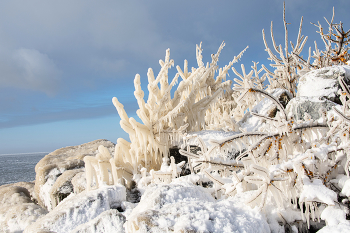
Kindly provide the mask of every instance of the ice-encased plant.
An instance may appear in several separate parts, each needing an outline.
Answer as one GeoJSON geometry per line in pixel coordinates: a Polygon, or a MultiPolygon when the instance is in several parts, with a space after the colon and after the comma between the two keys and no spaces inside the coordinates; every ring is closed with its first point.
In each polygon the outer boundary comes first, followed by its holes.
{"type": "Polygon", "coordinates": [[[121,118],[120,124],[123,130],[129,134],[130,143],[123,139],[118,139],[114,161],[110,161],[115,169],[119,167],[126,169],[130,173],[137,173],[140,167],[145,167],[149,172],[151,169],[159,170],[163,157],[167,157],[169,148],[177,146],[181,143],[182,137],[187,131],[199,131],[207,128],[212,129],[223,129],[234,130],[236,126],[234,121],[230,118],[231,111],[236,104],[232,95],[231,84],[231,80],[226,81],[226,75],[231,66],[241,58],[245,49],[227,65],[219,69],[217,64],[220,53],[225,44],[223,42],[215,55],[213,53],[211,63],[204,64],[202,60],[202,50],[201,45],[197,45],[196,50],[196,54],[198,67],[188,71],[188,64],[185,59],[183,71],[179,66],[176,67],[178,71],[173,79],[169,83],[168,70],[174,65],[174,61],[170,57],[170,49],[166,51],[165,61],[160,60],[161,69],[156,77],[153,71],[150,67],[147,74],[148,78],[148,90],[149,94],[147,102],[144,99],[144,93],[141,88],[140,75],[137,74],[134,81],[135,89],[134,93],[138,103],[139,108],[136,112],[142,123],[138,122],[133,118],[129,118],[122,105],[115,96],[112,101],[121,118]],[[173,98],[171,98],[171,91],[178,81],[179,77],[183,78],[178,85],[173,98]]]}

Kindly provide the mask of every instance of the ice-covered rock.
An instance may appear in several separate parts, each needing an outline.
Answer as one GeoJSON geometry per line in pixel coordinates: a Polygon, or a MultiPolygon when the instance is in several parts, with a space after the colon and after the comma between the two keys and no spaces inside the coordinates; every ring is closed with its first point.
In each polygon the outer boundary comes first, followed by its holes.
{"type": "Polygon", "coordinates": [[[0,186],[0,189],[7,187],[14,186],[22,187],[28,190],[32,199],[36,200],[34,189],[35,182],[34,181],[32,182],[20,182],[9,184],[7,184],[0,186]]]}
{"type": "Polygon", "coordinates": [[[38,205],[31,203],[23,203],[25,204],[20,204],[5,206],[1,206],[0,213],[0,232],[22,232],[26,227],[30,225],[34,222],[40,217],[47,214],[47,210],[38,205]]]}
{"type": "Polygon", "coordinates": [[[338,77],[341,76],[345,77],[345,82],[350,85],[350,66],[345,65],[343,66],[336,66],[326,67],[319,69],[311,71],[300,77],[299,82],[297,89],[297,96],[318,97],[324,98],[339,104],[341,104],[339,97],[338,91],[340,88],[338,77]]]}
{"type": "MultiPolygon", "coordinates": [[[[11,185],[5,185],[0,187],[0,232],[22,232],[26,227],[34,222],[41,216],[47,214],[47,210],[36,204],[32,200],[31,195],[27,188],[19,186],[11,185]]],[[[32,189],[34,185],[27,182],[18,182],[17,185],[25,186],[32,189]]]]}
{"type": "MultiPolygon", "coordinates": [[[[1,202],[3,201],[7,201],[9,193],[23,193],[22,196],[25,196],[25,200],[35,200],[34,191],[34,182],[16,182],[18,183],[8,184],[7,184],[0,186],[0,204],[5,204],[1,202]]],[[[27,201],[23,201],[25,202],[20,202],[23,203],[27,203],[27,201]]]]}
{"type": "Polygon", "coordinates": [[[32,202],[31,197],[29,192],[26,188],[17,186],[7,186],[9,187],[4,187],[0,188],[0,205],[10,205],[26,203],[30,203],[32,202]]]}
{"type": "Polygon", "coordinates": [[[125,225],[127,232],[134,232],[138,231],[143,232],[237,232],[270,232],[270,228],[264,218],[258,212],[240,204],[228,199],[217,201],[201,187],[188,183],[173,183],[166,185],[150,186],[143,195],[139,204],[127,218],[125,225]]]}
{"type": "MultiPolygon", "coordinates": [[[[49,210],[50,210],[56,205],[52,205],[50,196],[52,187],[56,188],[55,183],[59,176],[61,176],[64,172],[68,170],[79,169],[84,167],[84,163],[83,158],[86,156],[95,156],[98,152],[98,148],[101,144],[113,153],[115,144],[107,140],[96,140],[94,141],[77,146],[72,146],[59,149],[52,152],[39,161],[35,168],[36,173],[35,188],[35,194],[38,199],[38,203],[49,210]]],[[[63,180],[59,180],[60,184],[64,184],[67,183],[63,180]]],[[[68,181],[73,177],[67,176],[68,181]]]]}
{"type": "Polygon", "coordinates": [[[332,107],[337,105],[337,104],[329,100],[325,99],[319,99],[319,97],[318,97],[299,96],[301,97],[296,97],[291,100],[288,104],[286,108],[286,112],[288,116],[293,116],[293,117],[296,121],[301,120],[303,120],[305,113],[309,114],[313,120],[318,120],[321,116],[319,111],[322,107],[323,108],[328,112],[328,111],[332,110],[332,107]]]}
{"type": "Polygon", "coordinates": [[[87,191],[77,194],[72,194],[61,202],[57,207],[31,225],[26,228],[24,232],[29,233],[33,233],[42,230],[46,230],[53,231],[58,233],[62,232],[63,233],[69,232],[82,224],[84,224],[95,218],[105,211],[119,207],[122,202],[126,200],[126,190],[124,186],[120,185],[114,186],[102,186],[101,188],[87,192],[87,191]]]}
{"type": "Polygon", "coordinates": [[[63,174],[59,176],[54,184],[51,189],[50,194],[52,208],[55,208],[58,204],[60,202],[66,197],[72,193],[74,192],[74,186],[72,182],[73,177],[79,173],[84,172],[84,169],[74,169],[72,170],[67,170],[62,173],[63,174]]]}
{"type": "Polygon", "coordinates": [[[113,209],[105,211],[92,220],[86,223],[79,226],[70,233],[95,233],[112,232],[116,232],[121,233],[125,232],[124,229],[123,225],[125,222],[125,216],[115,209],[113,209]]]}

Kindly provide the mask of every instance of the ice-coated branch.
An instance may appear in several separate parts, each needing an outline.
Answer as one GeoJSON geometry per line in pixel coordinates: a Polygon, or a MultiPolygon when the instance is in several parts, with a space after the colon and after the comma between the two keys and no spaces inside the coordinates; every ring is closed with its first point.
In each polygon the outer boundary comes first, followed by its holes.
{"type": "Polygon", "coordinates": [[[288,40],[288,33],[287,24],[285,16],[285,3],[283,6],[283,20],[285,32],[284,50],[281,45],[277,46],[274,36],[273,31],[273,23],[271,23],[271,35],[272,43],[277,55],[274,54],[269,47],[266,40],[264,29],[263,28],[262,33],[265,49],[269,55],[268,59],[275,63],[270,65],[276,69],[275,72],[271,72],[264,66],[261,67],[274,79],[270,79],[270,85],[275,87],[278,86],[283,88],[287,90],[294,96],[296,95],[296,84],[298,81],[299,75],[297,72],[298,69],[304,70],[304,72],[309,70],[311,66],[300,55],[302,51],[307,40],[307,37],[302,36],[301,33],[302,28],[303,18],[301,18],[298,34],[297,40],[295,46],[291,41],[292,52],[289,51],[288,40]]]}

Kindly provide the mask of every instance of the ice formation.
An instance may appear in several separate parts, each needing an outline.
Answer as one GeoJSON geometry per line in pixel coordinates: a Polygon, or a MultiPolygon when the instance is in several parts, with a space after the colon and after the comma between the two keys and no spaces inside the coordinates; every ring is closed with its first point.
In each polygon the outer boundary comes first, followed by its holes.
{"type": "Polygon", "coordinates": [[[105,211],[111,209],[116,209],[124,200],[125,202],[126,194],[125,187],[121,185],[117,186],[103,186],[95,190],[82,192],[76,195],[72,194],[61,202],[60,204],[47,214],[38,220],[33,224],[26,228],[24,232],[37,232],[47,230],[59,233],[60,232],[64,233],[72,230],[82,224],[84,224],[92,220],[105,211]]]}
{"type": "Polygon", "coordinates": [[[114,150],[114,144],[106,140],[98,140],[78,146],[62,148],[48,154],[36,165],[35,170],[36,171],[35,194],[39,205],[50,210],[71,193],[64,190],[70,187],[71,190],[75,189],[70,181],[75,177],[70,175],[66,176],[67,180],[62,180],[63,177],[58,180],[59,177],[66,171],[84,168],[85,163],[83,162],[85,156],[96,156],[98,152],[98,147],[102,145],[108,148],[113,154],[114,150]],[[59,193],[61,189],[63,192],[59,193]],[[59,182],[56,184],[57,179],[59,182]]]}
{"type": "Polygon", "coordinates": [[[219,55],[224,46],[224,42],[216,54],[212,56],[212,62],[205,66],[202,60],[202,50],[201,45],[197,46],[197,58],[198,68],[192,68],[192,72],[188,72],[187,62],[185,60],[184,71],[177,65],[178,72],[169,84],[168,69],[174,65],[174,61],[170,59],[170,50],[166,51],[165,61],[160,60],[161,70],[155,78],[152,68],[148,70],[148,88],[149,94],[147,102],[143,101],[144,93],[141,88],[140,76],[136,75],[134,80],[135,90],[134,94],[139,106],[137,113],[143,124],[139,123],[133,117],[129,118],[126,113],[123,106],[115,96],[113,102],[121,118],[120,124],[123,130],[129,134],[131,143],[119,138],[115,156],[116,167],[119,165],[129,164],[127,169],[136,174],[140,165],[149,171],[152,169],[158,170],[162,162],[162,158],[168,156],[168,151],[170,147],[178,146],[183,136],[186,131],[199,131],[208,127],[214,130],[217,122],[228,122],[226,126],[233,131],[235,124],[229,117],[231,106],[235,105],[235,101],[231,95],[232,91],[230,88],[232,81],[226,81],[226,75],[231,66],[243,55],[244,50],[226,66],[219,69],[217,65],[219,55]],[[170,94],[171,90],[178,81],[179,76],[182,80],[178,86],[172,99],[170,94]],[[215,72],[219,70],[218,74],[215,78],[215,72]],[[206,114],[206,112],[211,112],[216,114],[206,114]],[[221,119],[225,117],[225,121],[221,119]]]}
{"type": "Polygon", "coordinates": [[[316,25],[326,48],[322,50],[315,44],[313,55],[310,47],[307,61],[301,56],[307,37],[301,36],[302,18],[296,43],[289,43],[287,25],[284,12],[285,39],[284,46],[276,44],[271,23],[271,35],[273,50],[269,47],[263,30],[263,38],[273,71],[254,62],[249,73],[243,64],[240,72],[231,66],[240,59],[245,49],[226,66],[218,68],[219,56],[225,44],[224,42],[206,65],[203,61],[201,43],[196,48],[197,67],[189,69],[186,59],[182,70],[178,65],[175,77],[169,81],[168,72],[175,63],[170,57],[170,50],[166,51],[165,59],[159,61],[161,68],[156,76],[151,68],[147,71],[149,99],[144,99],[140,76],[136,75],[134,81],[135,90],[134,94],[139,108],[136,112],[141,122],[127,115],[123,105],[114,97],[112,101],[121,119],[120,126],[129,136],[129,141],[121,138],[114,144],[103,139],[79,146],[60,149],[49,154],[37,164],[35,187],[33,192],[33,184],[20,184],[0,187],[0,204],[5,211],[0,211],[0,230],[11,232],[109,232],[304,232],[310,229],[325,232],[347,232],[350,228],[349,218],[350,178],[350,72],[348,46],[349,31],[345,32],[341,23],[326,20],[330,33],[325,34],[320,23],[316,25]],[[238,78],[225,80],[230,68],[238,78]],[[179,154],[170,154],[169,149],[178,148],[179,154]]]}
{"type": "Polygon", "coordinates": [[[44,215],[45,215],[49,212],[40,206],[34,203],[32,199],[33,195],[34,184],[22,182],[11,185],[4,185],[0,187],[0,203],[1,207],[0,212],[0,232],[20,232],[28,226],[35,222],[39,218],[44,215]]]}

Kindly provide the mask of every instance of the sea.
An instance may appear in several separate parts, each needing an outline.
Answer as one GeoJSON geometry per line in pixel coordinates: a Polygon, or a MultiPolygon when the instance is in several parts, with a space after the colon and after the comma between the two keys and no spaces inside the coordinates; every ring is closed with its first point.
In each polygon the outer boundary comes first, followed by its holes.
{"type": "Polygon", "coordinates": [[[14,183],[23,181],[28,182],[35,180],[35,165],[49,152],[37,152],[33,153],[9,154],[0,154],[0,185],[14,183]]]}

